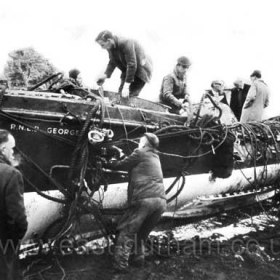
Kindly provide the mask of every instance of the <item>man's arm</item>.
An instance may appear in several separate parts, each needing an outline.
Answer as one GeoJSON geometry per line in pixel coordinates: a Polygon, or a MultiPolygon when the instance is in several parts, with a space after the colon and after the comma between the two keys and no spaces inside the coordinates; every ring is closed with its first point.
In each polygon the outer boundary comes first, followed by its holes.
{"type": "Polygon", "coordinates": [[[8,218],[7,223],[10,230],[11,238],[17,240],[23,238],[24,235],[27,229],[27,220],[25,210],[23,195],[24,189],[22,176],[19,171],[13,170],[9,181],[6,187],[6,197],[5,197],[7,208],[7,216],[8,218]]]}
{"type": "Polygon", "coordinates": [[[139,163],[140,159],[140,151],[139,149],[135,149],[132,154],[125,158],[125,159],[118,161],[112,163],[112,167],[118,169],[130,170],[131,169],[139,163]]]}
{"type": "Polygon", "coordinates": [[[116,64],[114,60],[110,58],[109,62],[105,71],[105,75],[108,77],[106,78],[110,78],[116,67],[116,64]]]}
{"type": "Polygon", "coordinates": [[[256,85],[254,84],[252,84],[250,88],[245,101],[244,104],[243,108],[245,109],[251,107],[251,106],[253,103],[256,97],[257,92],[256,85]]]}

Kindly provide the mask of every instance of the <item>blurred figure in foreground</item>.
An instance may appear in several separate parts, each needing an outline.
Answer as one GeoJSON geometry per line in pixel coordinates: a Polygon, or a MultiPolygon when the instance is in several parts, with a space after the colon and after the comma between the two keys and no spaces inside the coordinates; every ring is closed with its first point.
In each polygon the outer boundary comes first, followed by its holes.
{"type": "Polygon", "coordinates": [[[27,229],[27,221],[24,204],[23,195],[24,189],[22,176],[20,172],[14,167],[17,163],[14,157],[15,138],[6,130],[0,129],[0,243],[0,280],[10,280],[23,279],[19,268],[18,259],[18,253],[21,239],[23,238],[27,229]]]}

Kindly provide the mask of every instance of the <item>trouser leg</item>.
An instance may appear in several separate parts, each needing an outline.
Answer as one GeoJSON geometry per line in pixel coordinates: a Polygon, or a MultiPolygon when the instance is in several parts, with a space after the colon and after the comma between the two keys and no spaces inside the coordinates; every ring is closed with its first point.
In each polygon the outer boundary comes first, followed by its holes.
{"type": "Polygon", "coordinates": [[[135,243],[135,239],[133,235],[123,232],[121,232],[117,238],[116,244],[115,244],[113,264],[114,268],[118,269],[119,270],[125,270],[128,266],[129,257],[133,248],[135,243]]]}
{"type": "Polygon", "coordinates": [[[150,233],[154,228],[159,221],[164,210],[165,209],[164,204],[166,202],[162,202],[162,207],[160,207],[150,215],[148,216],[147,217],[141,226],[137,235],[137,247],[138,249],[137,254],[137,258],[144,259],[145,255],[146,242],[148,237],[150,233]]]}
{"type": "Polygon", "coordinates": [[[135,77],[134,81],[130,84],[129,90],[129,94],[130,98],[132,96],[138,96],[145,85],[145,82],[140,79],[136,77],[135,77]]]}
{"type": "Polygon", "coordinates": [[[136,202],[130,207],[121,219],[118,226],[119,235],[116,242],[115,246],[114,257],[114,266],[119,269],[123,269],[127,268],[128,264],[129,257],[133,247],[135,255],[140,255],[144,259],[145,247],[145,242],[150,232],[159,220],[161,215],[165,208],[166,204],[165,200],[158,198],[150,198],[148,199],[143,199],[136,202]]]}
{"type": "Polygon", "coordinates": [[[18,257],[12,250],[7,250],[4,254],[2,250],[0,250],[0,279],[3,280],[18,280],[23,279],[22,274],[20,270],[20,267],[18,257]]]}

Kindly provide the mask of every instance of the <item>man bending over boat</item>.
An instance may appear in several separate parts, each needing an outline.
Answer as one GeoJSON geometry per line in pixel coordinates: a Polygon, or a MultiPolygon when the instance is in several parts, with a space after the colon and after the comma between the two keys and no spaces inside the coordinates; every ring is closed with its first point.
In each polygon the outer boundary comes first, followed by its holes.
{"type": "Polygon", "coordinates": [[[121,76],[121,83],[119,88],[119,92],[121,96],[125,98],[129,96],[138,96],[140,92],[146,83],[150,81],[152,73],[152,62],[150,58],[146,55],[144,50],[140,44],[135,40],[118,37],[114,35],[109,31],[101,31],[95,40],[102,48],[108,51],[109,55],[109,62],[106,69],[105,73],[100,76],[97,81],[97,85],[103,85],[106,79],[111,77],[112,74],[116,67],[119,68],[122,73],[121,76]]]}
{"type": "Polygon", "coordinates": [[[121,169],[129,170],[128,201],[128,208],[118,223],[117,229],[118,233],[114,253],[114,267],[119,271],[127,270],[129,257],[134,246],[134,263],[140,265],[144,265],[145,242],[149,234],[160,219],[161,215],[166,210],[166,204],[165,191],[163,183],[163,177],[160,160],[157,151],[159,144],[159,140],[157,136],[151,133],[145,133],[140,140],[138,148],[135,149],[131,155],[124,159],[110,164],[111,167],[121,169]]]}
{"type": "Polygon", "coordinates": [[[23,198],[23,181],[21,173],[14,167],[16,163],[13,150],[15,146],[15,138],[6,130],[0,129],[0,279],[2,280],[23,279],[19,269],[18,258],[18,252],[20,241],[23,237],[27,229],[27,221],[23,198]]]}
{"type": "Polygon", "coordinates": [[[192,104],[191,105],[190,96],[188,91],[187,80],[187,74],[188,70],[191,65],[190,61],[187,57],[183,56],[177,59],[177,63],[172,73],[168,74],[163,79],[160,91],[160,101],[164,104],[170,107],[170,113],[182,114],[186,111],[190,113],[192,104]]]}

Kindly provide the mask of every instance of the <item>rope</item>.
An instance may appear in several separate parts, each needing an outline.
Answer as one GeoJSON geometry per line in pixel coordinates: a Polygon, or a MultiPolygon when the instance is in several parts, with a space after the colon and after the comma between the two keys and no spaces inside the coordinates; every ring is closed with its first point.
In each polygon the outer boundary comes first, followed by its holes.
{"type": "Polygon", "coordinates": [[[45,198],[54,202],[65,204],[68,202],[66,199],[61,199],[48,195],[43,192],[32,183],[27,177],[23,175],[24,180],[41,196],[45,198]]]}

